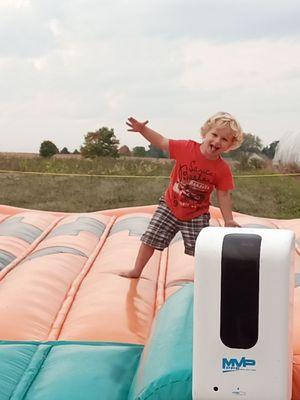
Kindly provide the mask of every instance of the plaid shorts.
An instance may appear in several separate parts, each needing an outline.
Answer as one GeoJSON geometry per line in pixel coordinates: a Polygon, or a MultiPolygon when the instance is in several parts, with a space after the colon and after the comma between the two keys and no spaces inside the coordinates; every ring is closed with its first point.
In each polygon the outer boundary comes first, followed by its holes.
{"type": "Polygon", "coordinates": [[[210,214],[206,213],[193,219],[186,221],[178,220],[172,213],[168,207],[163,197],[161,196],[158,207],[153,216],[146,231],[141,238],[142,242],[158,250],[162,250],[167,247],[168,247],[171,241],[178,231],[180,231],[183,238],[185,249],[185,253],[189,255],[194,255],[196,239],[202,228],[209,226],[210,214]]]}

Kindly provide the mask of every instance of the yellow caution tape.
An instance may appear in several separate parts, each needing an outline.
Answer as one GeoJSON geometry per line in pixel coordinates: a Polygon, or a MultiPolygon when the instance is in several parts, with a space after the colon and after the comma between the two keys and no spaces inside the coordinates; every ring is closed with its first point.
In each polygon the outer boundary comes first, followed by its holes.
{"type": "MultiPolygon", "coordinates": [[[[169,176],[152,176],[146,175],[148,176],[138,175],[118,175],[96,174],[76,174],[58,173],[44,172],[24,171],[4,170],[0,170],[0,173],[9,173],[22,174],[41,175],[64,176],[90,177],[113,178],[150,178],[169,179],[169,176]]],[[[246,175],[248,174],[242,175],[234,175],[234,178],[249,178],[272,177],[277,177],[296,176],[300,176],[300,173],[286,173],[284,174],[268,174],[246,175]]]]}

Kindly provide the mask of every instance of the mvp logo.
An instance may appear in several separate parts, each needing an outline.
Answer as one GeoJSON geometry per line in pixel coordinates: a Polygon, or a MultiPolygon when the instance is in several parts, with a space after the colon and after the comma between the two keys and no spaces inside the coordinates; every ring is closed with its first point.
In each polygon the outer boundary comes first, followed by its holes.
{"type": "Polygon", "coordinates": [[[233,358],[229,359],[225,358],[222,359],[222,368],[223,372],[227,372],[241,370],[256,370],[253,368],[256,364],[256,361],[252,359],[248,359],[244,357],[243,356],[240,360],[233,358]]]}

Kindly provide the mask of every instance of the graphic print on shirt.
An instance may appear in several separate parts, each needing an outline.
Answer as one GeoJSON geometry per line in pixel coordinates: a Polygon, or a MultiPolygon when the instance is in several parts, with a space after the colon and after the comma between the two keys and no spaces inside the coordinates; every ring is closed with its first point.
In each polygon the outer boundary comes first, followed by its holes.
{"type": "Polygon", "coordinates": [[[178,203],[173,205],[193,209],[199,208],[199,204],[203,202],[205,198],[209,197],[214,187],[214,174],[210,171],[206,169],[198,168],[196,161],[191,161],[189,165],[185,164],[180,165],[179,169],[178,180],[174,183],[173,187],[173,191],[177,194],[176,199],[178,203]]]}

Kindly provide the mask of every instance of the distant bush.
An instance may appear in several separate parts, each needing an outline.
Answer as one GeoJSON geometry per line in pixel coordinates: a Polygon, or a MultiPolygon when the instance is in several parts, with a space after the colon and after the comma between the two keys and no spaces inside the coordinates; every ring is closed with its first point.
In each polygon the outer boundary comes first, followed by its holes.
{"type": "Polygon", "coordinates": [[[296,163],[282,164],[284,163],[279,163],[274,165],[273,165],[275,170],[280,173],[300,173],[300,165],[296,163]]]}
{"type": "Polygon", "coordinates": [[[242,152],[237,159],[237,169],[241,171],[254,170],[262,169],[266,167],[267,165],[266,161],[255,153],[250,153],[242,152]]]}
{"type": "Polygon", "coordinates": [[[163,149],[158,148],[151,144],[149,145],[149,149],[146,153],[147,157],[158,158],[168,158],[168,152],[161,150],[163,149]]]}
{"type": "Polygon", "coordinates": [[[106,127],[102,127],[95,132],[90,132],[85,135],[85,140],[83,146],[81,146],[81,153],[84,157],[89,158],[93,158],[101,156],[104,157],[111,157],[115,158],[119,157],[118,148],[119,140],[117,140],[114,134],[114,130],[106,127]]]}
{"type": "Polygon", "coordinates": [[[56,145],[52,142],[48,140],[44,141],[43,141],[40,146],[39,155],[43,157],[50,157],[54,155],[59,153],[59,151],[56,145]]]}
{"type": "Polygon", "coordinates": [[[146,157],[146,151],[145,147],[141,146],[137,146],[135,147],[134,147],[132,151],[132,155],[136,157],[146,157]]]}
{"type": "Polygon", "coordinates": [[[68,147],[63,147],[63,148],[60,152],[60,154],[70,154],[70,153],[67,148],[68,147]]]}
{"type": "Polygon", "coordinates": [[[262,149],[262,153],[268,157],[268,158],[273,159],[275,154],[276,149],[279,143],[279,141],[277,140],[275,141],[274,141],[269,145],[265,147],[262,149]]]}
{"type": "Polygon", "coordinates": [[[253,157],[249,159],[249,165],[251,169],[256,169],[254,170],[261,169],[262,169],[266,167],[266,163],[263,159],[254,157],[253,157]]]}

